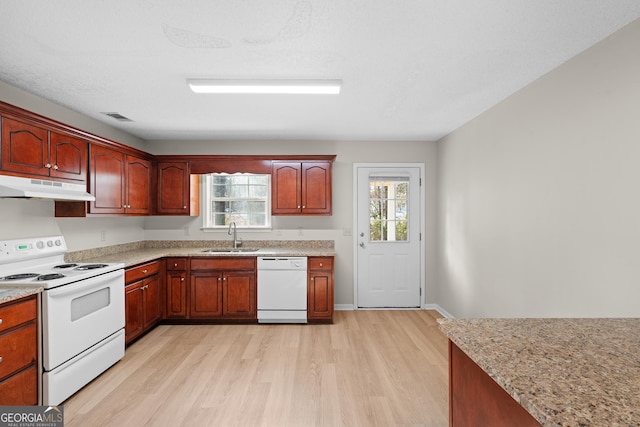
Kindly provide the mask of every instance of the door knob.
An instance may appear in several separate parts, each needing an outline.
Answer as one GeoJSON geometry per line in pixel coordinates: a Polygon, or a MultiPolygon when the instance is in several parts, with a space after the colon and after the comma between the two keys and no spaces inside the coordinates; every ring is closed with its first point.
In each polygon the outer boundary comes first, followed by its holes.
{"type": "Polygon", "coordinates": [[[362,242],[358,245],[363,248],[365,247],[365,244],[362,242]]]}
{"type": "Polygon", "coordinates": [[[360,237],[364,237],[364,232],[361,232],[360,235],[360,237]]]}

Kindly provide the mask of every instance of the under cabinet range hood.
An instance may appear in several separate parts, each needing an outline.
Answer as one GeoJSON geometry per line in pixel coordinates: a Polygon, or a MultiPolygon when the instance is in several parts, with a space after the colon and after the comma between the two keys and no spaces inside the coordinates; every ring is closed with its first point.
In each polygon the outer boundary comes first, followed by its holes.
{"type": "Polygon", "coordinates": [[[86,184],[77,184],[39,179],[0,175],[0,198],[25,198],[48,199],[62,201],[95,201],[95,197],[86,191],[86,184]]]}

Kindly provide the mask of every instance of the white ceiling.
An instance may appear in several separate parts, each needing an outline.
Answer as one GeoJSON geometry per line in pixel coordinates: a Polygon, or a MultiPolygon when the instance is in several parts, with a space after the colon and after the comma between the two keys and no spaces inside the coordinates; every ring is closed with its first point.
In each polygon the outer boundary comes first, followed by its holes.
{"type": "Polygon", "coordinates": [[[506,97],[640,16],[640,1],[634,0],[176,0],[1,0],[0,5],[0,80],[148,140],[250,140],[254,139],[351,140],[437,140],[506,97]],[[342,78],[343,90],[339,96],[266,95],[200,95],[190,92],[185,81],[189,78],[342,78]],[[118,112],[134,121],[120,122],[100,112],[118,112]]]}

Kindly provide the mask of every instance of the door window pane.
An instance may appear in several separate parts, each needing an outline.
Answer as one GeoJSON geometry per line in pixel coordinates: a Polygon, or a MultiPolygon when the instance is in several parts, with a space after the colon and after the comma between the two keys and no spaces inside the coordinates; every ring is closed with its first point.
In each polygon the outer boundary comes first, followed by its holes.
{"type": "Polygon", "coordinates": [[[370,208],[370,241],[374,242],[379,241],[408,241],[408,193],[409,183],[408,178],[371,177],[369,182],[370,190],[369,202],[370,208]]]}

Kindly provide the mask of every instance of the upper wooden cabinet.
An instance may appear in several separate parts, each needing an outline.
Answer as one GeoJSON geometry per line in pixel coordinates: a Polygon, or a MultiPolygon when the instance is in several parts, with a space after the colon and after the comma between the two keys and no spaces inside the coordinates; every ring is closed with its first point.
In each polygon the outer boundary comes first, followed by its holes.
{"type": "Polygon", "coordinates": [[[87,170],[87,142],[78,138],[63,134],[54,132],[44,128],[21,121],[2,117],[2,137],[1,166],[2,170],[20,175],[86,182],[87,170]]]}
{"type": "Polygon", "coordinates": [[[272,215],[332,215],[332,194],[331,161],[304,161],[300,162],[282,161],[273,161],[272,166],[272,215]]]}
{"type": "Polygon", "coordinates": [[[197,175],[190,175],[189,166],[189,162],[159,162],[157,166],[157,200],[156,213],[166,215],[174,215],[195,216],[199,215],[199,181],[197,175]]]}
{"type": "Polygon", "coordinates": [[[96,214],[136,214],[143,215],[151,213],[151,163],[146,160],[98,145],[92,144],[90,148],[90,192],[95,196],[96,200],[89,203],[89,213],[96,214]]]}

